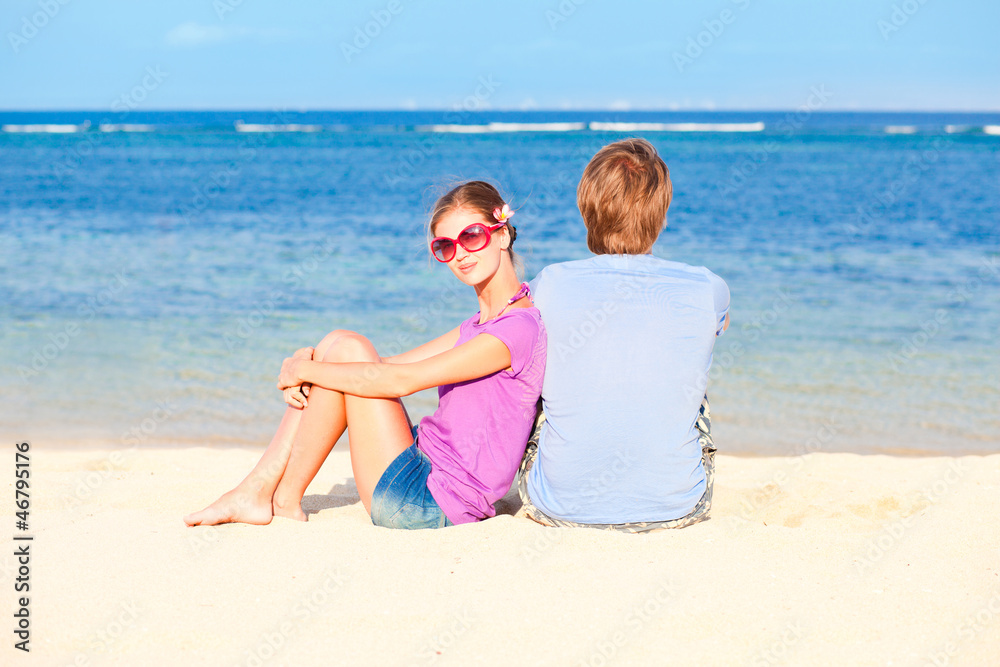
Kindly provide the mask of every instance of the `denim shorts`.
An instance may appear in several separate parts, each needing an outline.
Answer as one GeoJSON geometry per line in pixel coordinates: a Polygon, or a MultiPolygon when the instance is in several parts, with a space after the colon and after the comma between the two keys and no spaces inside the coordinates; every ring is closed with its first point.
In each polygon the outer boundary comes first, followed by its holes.
{"type": "Polygon", "coordinates": [[[427,480],[432,468],[429,458],[416,446],[416,427],[414,427],[414,443],[394,459],[379,480],[373,493],[371,505],[371,518],[374,525],[390,528],[407,529],[441,528],[453,525],[440,508],[427,487],[427,480]]]}

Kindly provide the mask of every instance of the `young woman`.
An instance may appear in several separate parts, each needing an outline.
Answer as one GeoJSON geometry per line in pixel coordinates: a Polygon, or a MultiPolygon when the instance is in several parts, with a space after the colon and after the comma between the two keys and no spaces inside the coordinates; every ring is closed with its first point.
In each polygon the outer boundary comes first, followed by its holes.
{"type": "Polygon", "coordinates": [[[453,189],[436,202],[430,225],[432,254],[477,293],[480,311],[450,332],[415,349],[393,357],[381,358],[367,338],[351,331],[333,330],[315,348],[302,348],[283,362],[278,383],[288,405],[278,430],[258,463],[241,483],[205,509],[184,517],[188,525],[211,525],[228,522],[267,524],[275,516],[307,520],[300,503],[304,493],[342,433],[348,429],[352,467],[361,501],[376,525],[397,528],[433,528],[475,521],[495,515],[493,504],[507,492],[517,471],[532,426],[544,372],[546,337],[538,311],[531,303],[527,284],[518,283],[511,246],[517,233],[509,222],[510,210],[493,185],[473,180],[453,189]],[[440,407],[414,429],[399,398],[438,385],[440,407]]]}

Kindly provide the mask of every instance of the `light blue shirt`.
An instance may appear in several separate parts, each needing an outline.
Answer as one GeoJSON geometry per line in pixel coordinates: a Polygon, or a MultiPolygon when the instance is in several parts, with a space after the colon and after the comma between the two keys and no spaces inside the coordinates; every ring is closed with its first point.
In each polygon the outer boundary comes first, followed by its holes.
{"type": "Polygon", "coordinates": [[[722,332],[730,301],[727,283],[707,269],[645,255],[599,255],[592,258],[547,266],[531,283],[531,293],[547,330],[548,352],[542,392],[546,420],[540,435],[538,456],[526,482],[532,503],[549,516],[584,523],[619,523],[668,520],[690,513],[705,490],[705,476],[695,423],[706,388],[715,339],[722,332]]]}

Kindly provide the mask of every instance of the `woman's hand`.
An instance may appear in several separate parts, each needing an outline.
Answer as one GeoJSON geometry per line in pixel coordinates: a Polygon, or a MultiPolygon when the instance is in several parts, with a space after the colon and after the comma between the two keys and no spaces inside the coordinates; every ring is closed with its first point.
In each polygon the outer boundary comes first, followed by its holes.
{"type": "Polygon", "coordinates": [[[311,385],[302,383],[298,375],[298,369],[302,361],[312,360],[315,351],[312,346],[298,349],[291,357],[284,360],[279,376],[278,387],[283,393],[285,402],[291,407],[298,409],[307,407],[307,397],[311,385]]]}
{"type": "Polygon", "coordinates": [[[299,374],[302,364],[311,360],[312,352],[312,348],[304,348],[301,350],[297,351],[293,357],[286,358],[282,365],[277,385],[279,390],[284,390],[291,387],[297,387],[303,384],[302,379],[299,374]],[[310,350],[308,357],[304,352],[310,350]]]}
{"type": "Polygon", "coordinates": [[[290,387],[283,390],[284,400],[291,407],[297,409],[302,409],[308,406],[307,399],[311,385],[307,384],[303,384],[302,386],[290,387]]]}

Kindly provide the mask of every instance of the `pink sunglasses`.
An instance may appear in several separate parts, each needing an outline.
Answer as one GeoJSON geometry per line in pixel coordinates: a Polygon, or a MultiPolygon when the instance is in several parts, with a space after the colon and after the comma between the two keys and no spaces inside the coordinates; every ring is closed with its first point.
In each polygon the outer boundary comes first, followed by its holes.
{"type": "Polygon", "coordinates": [[[430,243],[430,249],[437,260],[444,263],[450,262],[455,256],[457,250],[456,243],[459,244],[469,252],[476,252],[483,249],[489,245],[492,233],[505,225],[506,221],[491,225],[480,223],[472,224],[461,231],[457,239],[445,237],[436,237],[430,243]]]}

